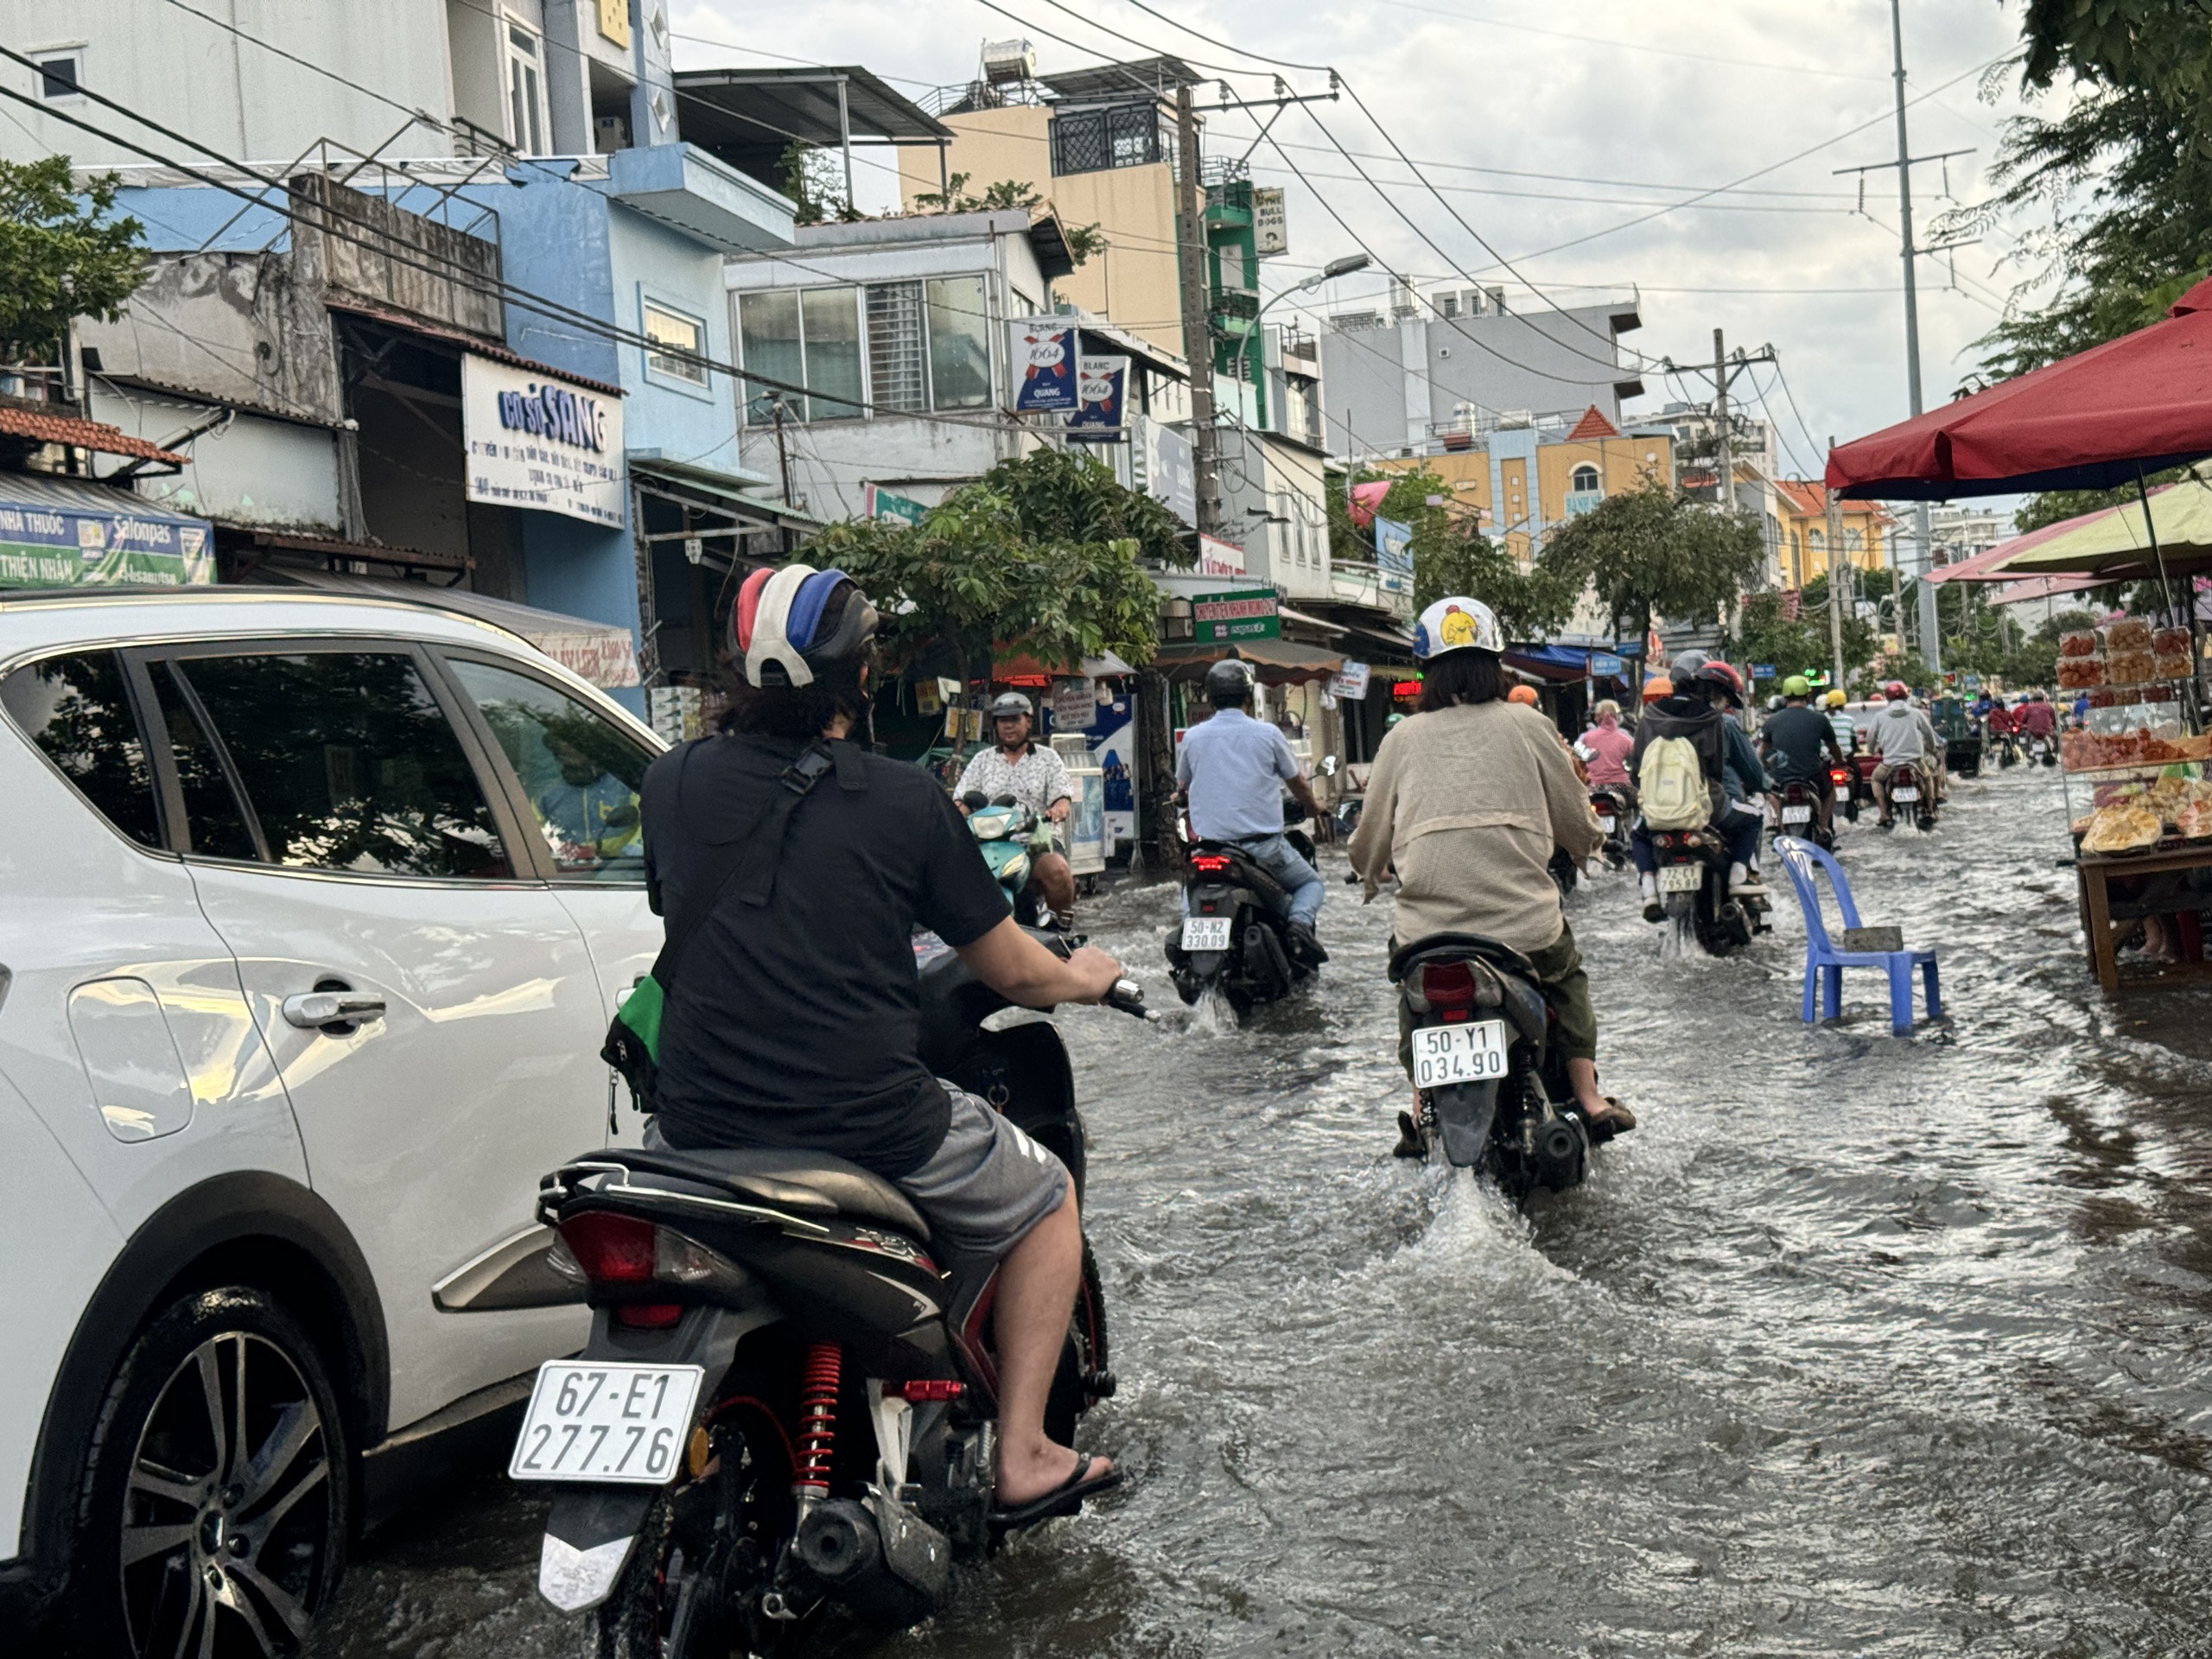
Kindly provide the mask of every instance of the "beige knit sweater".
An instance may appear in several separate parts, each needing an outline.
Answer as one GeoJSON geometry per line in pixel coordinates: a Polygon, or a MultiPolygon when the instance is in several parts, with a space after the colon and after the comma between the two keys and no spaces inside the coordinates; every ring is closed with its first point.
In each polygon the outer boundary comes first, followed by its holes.
{"type": "Polygon", "coordinates": [[[1387,733],[1375,760],[1350,856],[1371,901],[1385,871],[1394,867],[1399,877],[1395,936],[1402,944],[1443,931],[1479,933],[1527,953],[1555,943],[1564,925],[1558,893],[1547,868],[1554,844],[1581,864],[1604,841],[1566,747],[1548,719],[1527,705],[1497,702],[1418,714],[1387,733]]]}

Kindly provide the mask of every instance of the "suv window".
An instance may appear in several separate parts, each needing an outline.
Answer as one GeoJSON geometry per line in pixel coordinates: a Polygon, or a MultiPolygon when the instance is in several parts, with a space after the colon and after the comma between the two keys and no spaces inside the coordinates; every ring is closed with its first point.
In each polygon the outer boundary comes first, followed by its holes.
{"type": "Polygon", "coordinates": [[[642,881],[644,872],[639,802],[644,773],[652,757],[630,736],[588,705],[527,674],[477,661],[452,657],[448,664],[481,713],[515,771],[561,875],[642,881]]]}
{"type": "Polygon", "coordinates": [[[191,696],[181,664],[170,662],[150,664],[150,675],[175,771],[185,815],[188,851],[204,855],[245,860],[265,857],[233,790],[223,757],[191,707],[191,696]]]}
{"type": "Polygon", "coordinates": [[[124,835],[149,848],[163,847],[149,753],[125,690],[124,676],[115,652],[99,650],[54,657],[16,670],[0,682],[0,701],[11,718],[92,804],[124,835]]]}
{"type": "Polygon", "coordinates": [[[512,874],[510,861],[466,752],[409,653],[389,651],[340,651],[189,658],[184,664],[188,680],[231,760],[273,862],[289,866],[423,877],[500,879],[512,874]]]}

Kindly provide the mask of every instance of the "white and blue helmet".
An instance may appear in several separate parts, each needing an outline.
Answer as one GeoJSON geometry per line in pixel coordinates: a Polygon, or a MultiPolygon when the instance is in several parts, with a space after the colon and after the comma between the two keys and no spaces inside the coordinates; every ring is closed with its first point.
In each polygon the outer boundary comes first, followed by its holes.
{"type": "Polygon", "coordinates": [[[1437,600],[1423,611],[1414,630],[1414,653],[1417,660],[1427,661],[1452,651],[1472,648],[1502,654],[1505,645],[1494,613],[1486,605],[1468,596],[1453,595],[1437,600]]]}

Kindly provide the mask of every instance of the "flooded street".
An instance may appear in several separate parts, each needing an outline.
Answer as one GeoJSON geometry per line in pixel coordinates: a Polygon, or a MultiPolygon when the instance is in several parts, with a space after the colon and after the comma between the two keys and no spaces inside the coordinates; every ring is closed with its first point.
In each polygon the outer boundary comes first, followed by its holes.
{"type": "MultiPolygon", "coordinates": [[[[1360,908],[1332,849],[1320,988],[1232,1030],[1175,1014],[1163,1031],[1088,1009],[1064,1019],[1093,1137],[1090,1224],[1107,1285],[1119,1395],[1091,1417],[1088,1438],[1129,1469],[1131,1489],[1079,1522],[1047,1529],[969,1581],[954,1611],[917,1632],[822,1649],[922,1659],[1161,1656],[2212,1654],[2212,1001],[2192,991],[2101,1000],[2082,963],[2056,772],[1961,782],[1936,835],[1847,829],[1842,855],[1866,917],[1938,947],[1951,1026],[1892,1040],[1879,976],[1850,975],[1842,1027],[1798,1023],[1803,931],[1777,869],[1777,931],[1737,960],[1664,962],[1625,874],[1587,880],[1568,906],[1594,983],[1606,1085],[1637,1105],[1643,1127],[1600,1154],[1586,1187],[1521,1215],[1464,1177],[1393,1160],[1395,1009],[1383,972],[1389,905],[1360,908]]],[[[585,1637],[535,1599],[537,1504],[487,1476],[364,1547],[314,1650],[323,1659],[511,1659],[583,1651],[585,1637]]],[[[1159,945],[1173,893],[1152,885],[1089,905],[1085,925],[1173,1009],[1159,945]]]]}

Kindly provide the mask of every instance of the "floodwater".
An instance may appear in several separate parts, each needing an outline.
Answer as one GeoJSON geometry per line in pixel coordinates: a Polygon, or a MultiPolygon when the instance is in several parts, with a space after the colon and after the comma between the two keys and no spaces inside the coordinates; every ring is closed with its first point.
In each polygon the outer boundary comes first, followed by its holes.
{"type": "MultiPolygon", "coordinates": [[[[1318,988],[1236,1029],[1176,1015],[1167,1030],[1085,1009],[1065,1018],[1093,1135],[1090,1223],[1108,1288],[1119,1391],[1085,1432],[1131,1472],[1132,1488],[1081,1521],[1046,1528],[968,1580],[954,1608],[919,1631],[825,1647],[842,1659],[1030,1659],[1383,1655],[2212,1655],[2212,998],[2170,990],[2105,1002],[2083,970],[2056,772],[1961,781],[1936,835],[1847,829],[1842,854],[1866,917],[1939,945],[1950,1024],[1893,1040],[1879,976],[1852,974],[1840,1026],[1798,1023],[1803,931],[1784,887],[1777,931],[1738,959],[1666,961],[1624,875],[1591,878],[1568,902],[1599,999],[1606,1086],[1637,1104],[1643,1127],[1602,1152],[1585,1188],[1521,1214],[1465,1178],[1389,1157],[1403,1092],[1383,964],[1389,903],[1361,909],[1334,852],[1322,933],[1336,956],[1318,988]]],[[[486,1477],[364,1546],[315,1651],[326,1659],[520,1659],[582,1651],[587,1638],[533,1598],[538,1505],[486,1477]]],[[[1175,1007],[1159,963],[1171,889],[1130,887],[1090,906],[1088,925],[1175,1007]]]]}

